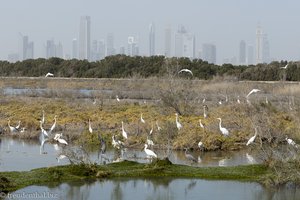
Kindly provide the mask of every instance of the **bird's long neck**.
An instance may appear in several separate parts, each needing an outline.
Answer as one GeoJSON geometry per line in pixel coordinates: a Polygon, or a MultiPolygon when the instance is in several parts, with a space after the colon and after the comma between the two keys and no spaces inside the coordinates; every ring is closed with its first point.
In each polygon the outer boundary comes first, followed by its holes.
{"type": "Polygon", "coordinates": [[[219,120],[220,120],[219,124],[219,128],[222,128],[221,123],[222,122],[220,118],[219,120]]]}

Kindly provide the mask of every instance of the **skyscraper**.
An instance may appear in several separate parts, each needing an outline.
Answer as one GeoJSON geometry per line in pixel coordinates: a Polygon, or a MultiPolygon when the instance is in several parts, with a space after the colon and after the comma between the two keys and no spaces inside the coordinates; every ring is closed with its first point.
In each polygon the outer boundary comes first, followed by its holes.
{"type": "Polygon", "coordinates": [[[202,55],[202,59],[209,62],[210,63],[216,64],[216,46],[214,44],[210,44],[206,43],[208,44],[203,44],[202,55]]]}
{"type": "Polygon", "coordinates": [[[263,61],[262,55],[263,47],[263,34],[262,29],[260,25],[259,24],[256,30],[256,53],[255,51],[256,55],[256,64],[258,63],[262,63],[263,61]]]}
{"type": "Polygon", "coordinates": [[[243,40],[241,40],[239,46],[239,64],[244,65],[246,64],[246,42],[243,40]]]}
{"type": "Polygon", "coordinates": [[[90,16],[81,16],[80,20],[79,37],[79,59],[86,59],[90,60],[90,50],[91,40],[90,36],[91,22],[90,16]]]}
{"type": "Polygon", "coordinates": [[[149,26],[149,56],[151,56],[155,55],[155,27],[153,23],[152,22],[149,26]]]}
{"type": "Polygon", "coordinates": [[[55,44],[53,39],[49,40],[47,40],[46,43],[46,58],[48,58],[55,57],[56,53],[55,54],[56,50],[55,44]]]}
{"type": "Polygon", "coordinates": [[[72,58],[74,59],[78,59],[78,42],[76,38],[75,37],[72,41],[72,58]]]}
{"type": "Polygon", "coordinates": [[[254,64],[254,50],[253,46],[248,46],[247,53],[247,64],[250,65],[254,64]]]}
{"type": "Polygon", "coordinates": [[[34,57],[34,44],[33,42],[29,42],[29,40],[28,36],[24,36],[20,34],[21,38],[21,40],[19,48],[20,59],[22,60],[31,59],[34,57]]]}
{"type": "Polygon", "coordinates": [[[187,32],[185,28],[181,25],[178,30],[175,34],[175,56],[178,57],[187,57],[193,59],[195,56],[195,36],[187,32]]]}
{"type": "Polygon", "coordinates": [[[60,58],[64,58],[63,47],[62,43],[60,41],[57,46],[56,44],[56,55],[55,56],[60,58]]]}
{"type": "Polygon", "coordinates": [[[185,27],[181,25],[178,27],[178,31],[175,34],[175,57],[183,57],[183,36],[186,32],[185,28],[183,28],[185,27]]]}
{"type": "Polygon", "coordinates": [[[109,33],[107,36],[106,49],[107,47],[106,52],[106,56],[114,55],[115,54],[114,41],[114,37],[113,33],[109,33]]]}
{"type": "Polygon", "coordinates": [[[139,55],[139,49],[137,39],[136,41],[135,37],[131,36],[129,37],[128,38],[128,55],[131,56],[135,56],[139,55]]]}
{"type": "Polygon", "coordinates": [[[171,57],[171,43],[172,39],[171,35],[172,37],[171,26],[169,25],[167,25],[165,29],[165,46],[164,55],[167,57],[171,57]]]}

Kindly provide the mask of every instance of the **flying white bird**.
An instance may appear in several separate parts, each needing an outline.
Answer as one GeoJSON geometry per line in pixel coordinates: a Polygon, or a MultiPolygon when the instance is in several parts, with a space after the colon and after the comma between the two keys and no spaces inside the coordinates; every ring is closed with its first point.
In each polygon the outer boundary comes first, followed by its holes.
{"type": "Polygon", "coordinates": [[[256,89],[252,89],[248,94],[246,97],[248,98],[252,93],[255,93],[260,91],[262,90],[256,89]]]}
{"type": "Polygon", "coordinates": [[[191,70],[187,69],[181,69],[178,73],[184,72],[188,72],[189,73],[193,76],[193,74],[191,70]]]}
{"type": "Polygon", "coordinates": [[[281,68],[284,69],[288,69],[287,68],[289,64],[287,64],[283,67],[279,67],[281,68]]]}
{"type": "Polygon", "coordinates": [[[44,76],[47,77],[54,77],[54,74],[53,74],[49,72],[44,76]]]}
{"type": "Polygon", "coordinates": [[[226,128],[222,127],[221,122],[222,122],[221,118],[216,118],[220,120],[219,124],[219,128],[221,132],[224,136],[228,136],[229,134],[229,132],[226,128]]]}
{"type": "Polygon", "coordinates": [[[124,124],[122,120],[122,135],[126,140],[128,138],[127,133],[124,129],[124,124]]]}
{"type": "Polygon", "coordinates": [[[249,145],[254,142],[255,139],[257,135],[257,128],[255,128],[255,135],[251,137],[248,141],[246,145],[248,146],[249,145]]]}
{"type": "Polygon", "coordinates": [[[176,125],[178,130],[179,130],[183,127],[182,126],[178,119],[178,113],[175,113],[176,117],[176,125]]]}
{"type": "Polygon", "coordinates": [[[149,146],[146,144],[144,146],[144,150],[148,157],[153,158],[153,157],[157,158],[157,155],[151,150],[146,148],[149,146]]]}

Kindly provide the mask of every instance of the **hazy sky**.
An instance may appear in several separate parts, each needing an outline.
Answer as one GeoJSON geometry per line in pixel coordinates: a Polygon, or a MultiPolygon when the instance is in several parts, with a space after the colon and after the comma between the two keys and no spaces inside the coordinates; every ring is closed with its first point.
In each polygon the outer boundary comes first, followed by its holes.
{"type": "Polygon", "coordinates": [[[245,40],[247,44],[255,46],[255,31],[258,24],[262,26],[263,32],[267,34],[270,45],[270,56],[278,60],[300,60],[300,10],[300,0],[184,0],[77,0],[3,0],[1,4],[0,21],[1,25],[0,50],[0,60],[7,59],[8,53],[18,53],[18,44],[19,32],[29,36],[29,41],[34,41],[35,49],[35,57],[45,57],[44,47],[46,40],[54,38],[55,43],[62,42],[64,49],[64,54],[71,54],[71,44],[73,38],[78,38],[80,16],[85,15],[91,16],[91,25],[92,39],[106,39],[107,33],[114,32],[115,42],[115,48],[119,51],[119,46],[126,46],[127,36],[139,36],[140,55],[148,55],[148,29],[151,22],[155,23],[156,31],[156,53],[163,54],[164,44],[164,30],[166,25],[170,24],[174,33],[180,23],[184,25],[189,32],[195,34],[197,50],[201,48],[203,43],[214,43],[217,47],[217,63],[222,62],[224,58],[231,58],[238,55],[238,46],[241,39],[245,40]]]}

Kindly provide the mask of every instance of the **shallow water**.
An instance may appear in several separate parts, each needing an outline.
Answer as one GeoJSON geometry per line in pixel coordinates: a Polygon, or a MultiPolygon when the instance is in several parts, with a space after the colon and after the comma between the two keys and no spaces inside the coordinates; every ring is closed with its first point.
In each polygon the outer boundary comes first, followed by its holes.
{"type": "MultiPolygon", "coordinates": [[[[0,137],[0,171],[21,171],[30,170],[36,168],[69,164],[68,158],[56,159],[65,151],[65,147],[55,144],[45,143],[43,151],[40,148],[40,144],[38,140],[32,140],[14,139],[10,137],[0,137]]],[[[192,163],[186,159],[184,151],[175,151],[171,152],[169,158],[172,163],[177,164],[191,165],[200,167],[207,166],[232,166],[259,163],[260,161],[257,157],[257,152],[252,152],[248,150],[240,150],[242,151],[226,152],[222,151],[212,152],[201,152],[199,151],[189,152],[197,159],[198,163],[192,163]]],[[[95,162],[100,164],[104,162],[108,163],[114,161],[116,157],[116,153],[113,148],[107,150],[105,154],[101,155],[98,155],[98,149],[87,151],[89,159],[93,164],[95,162]]],[[[141,151],[142,147],[141,145],[140,149],[127,149],[124,153],[122,159],[130,160],[140,162],[149,162],[144,151],[141,151]]],[[[159,158],[163,158],[168,155],[166,151],[153,150],[157,153],[159,158]]],[[[66,148],[78,148],[78,147],[70,145],[66,148]]]]}
{"type": "Polygon", "coordinates": [[[27,195],[34,195],[42,199],[82,199],[86,200],[91,199],[110,199],[119,200],[117,199],[128,200],[136,199],[143,200],[158,199],[162,200],[173,199],[171,200],[181,199],[208,199],[237,200],[254,200],[258,199],[263,200],[279,200],[283,199],[294,200],[299,199],[300,193],[299,188],[291,187],[285,187],[275,190],[268,190],[257,183],[229,181],[213,181],[197,179],[178,179],[164,178],[142,179],[135,179],[119,178],[117,179],[101,180],[94,182],[76,182],[64,183],[57,186],[30,186],[17,191],[9,195],[10,198],[15,197],[23,198],[27,195]]]}

